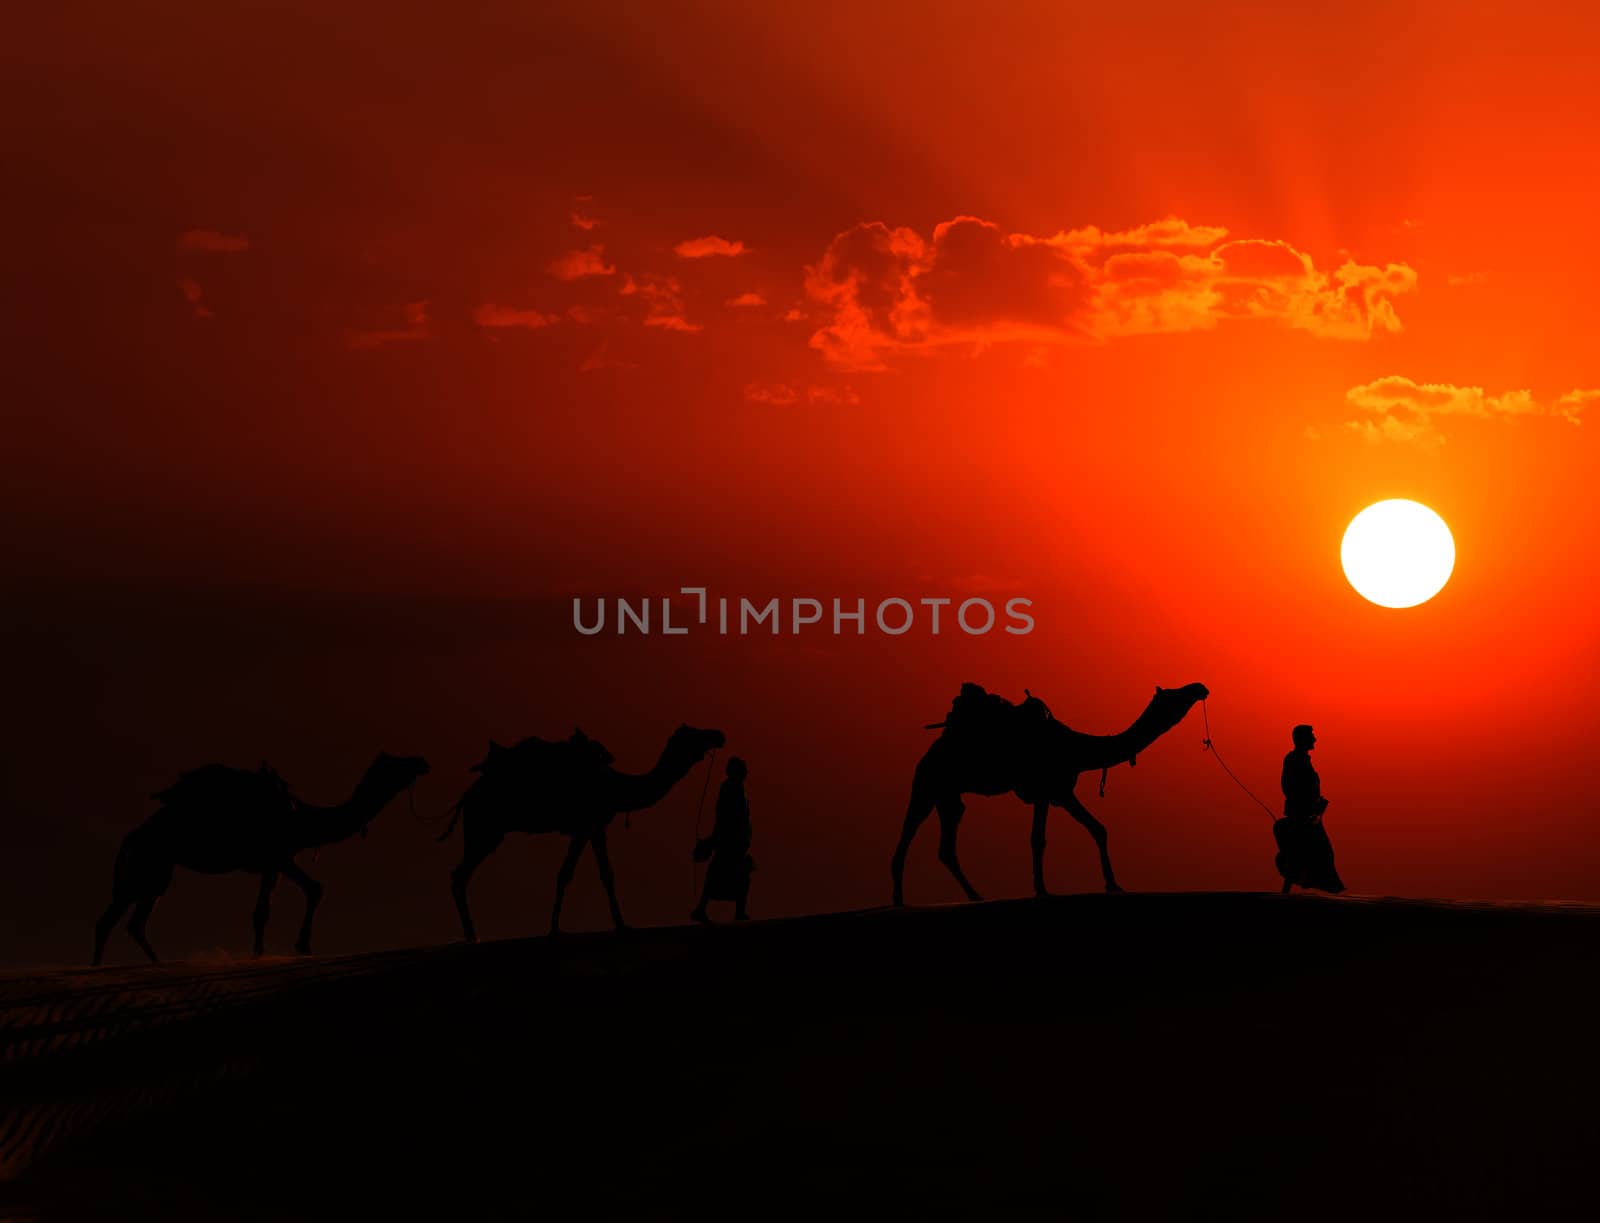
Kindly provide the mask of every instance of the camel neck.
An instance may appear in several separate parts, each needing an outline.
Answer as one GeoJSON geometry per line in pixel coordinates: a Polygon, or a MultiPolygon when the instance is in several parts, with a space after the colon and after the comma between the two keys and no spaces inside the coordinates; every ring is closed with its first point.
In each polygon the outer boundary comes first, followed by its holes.
{"type": "Polygon", "coordinates": [[[661,800],[686,774],[695,760],[669,742],[653,767],[644,774],[615,773],[612,780],[610,808],[617,812],[637,811],[652,806],[661,800]]]}
{"type": "Polygon", "coordinates": [[[1148,708],[1125,730],[1109,735],[1080,735],[1078,756],[1084,771],[1114,767],[1131,761],[1150,746],[1170,728],[1168,720],[1157,713],[1153,705],[1148,708]]]}
{"type": "Polygon", "coordinates": [[[346,801],[335,806],[322,806],[303,803],[299,805],[300,826],[297,841],[304,848],[323,846],[347,839],[363,830],[394,795],[386,792],[369,769],[346,801]]]}

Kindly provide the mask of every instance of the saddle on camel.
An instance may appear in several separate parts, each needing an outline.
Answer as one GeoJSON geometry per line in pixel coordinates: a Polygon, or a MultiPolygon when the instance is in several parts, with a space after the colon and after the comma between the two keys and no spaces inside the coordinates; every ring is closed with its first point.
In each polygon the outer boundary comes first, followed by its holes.
{"type": "Polygon", "coordinates": [[[1032,735],[1043,724],[1054,721],[1053,715],[1043,700],[1034,697],[1025,689],[1025,700],[1020,705],[987,691],[976,683],[968,682],[963,684],[944,721],[925,725],[925,729],[944,729],[947,733],[1006,739],[1024,738],[1032,735]]]}
{"type": "Polygon", "coordinates": [[[533,735],[509,747],[491,740],[486,755],[469,770],[480,775],[469,790],[469,795],[486,796],[493,793],[503,801],[542,808],[553,807],[557,814],[550,829],[571,835],[582,829],[592,814],[587,804],[615,760],[613,754],[599,741],[577,728],[566,740],[547,740],[533,735]]]}
{"type": "Polygon", "coordinates": [[[531,736],[508,748],[491,739],[486,756],[470,768],[472,772],[489,775],[531,766],[566,769],[576,773],[603,769],[614,763],[615,758],[602,743],[589,737],[577,727],[567,740],[547,740],[531,736]]]}

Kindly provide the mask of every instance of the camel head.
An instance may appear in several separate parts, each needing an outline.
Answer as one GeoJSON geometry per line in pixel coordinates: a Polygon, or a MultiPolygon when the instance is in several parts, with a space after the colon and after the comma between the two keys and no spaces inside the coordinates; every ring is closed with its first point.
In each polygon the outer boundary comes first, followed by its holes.
{"type": "Polygon", "coordinates": [[[431,771],[428,762],[420,756],[396,756],[380,751],[369,768],[362,782],[374,792],[391,796],[411,787],[421,777],[431,771]]]}
{"type": "Polygon", "coordinates": [[[1156,735],[1164,734],[1182,721],[1194,704],[1207,698],[1209,694],[1207,687],[1200,683],[1191,683],[1180,688],[1168,688],[1156,687],[1155,694],[1140,721],[1156,735]]]}
{"type": "Polygon", "coordinates": [[[673,755],[697,761],[714,749],[720,749],[726,742],[724,733],[716,729],[704,729],[682,724],[672,733],[667,748],[673,755]]]}

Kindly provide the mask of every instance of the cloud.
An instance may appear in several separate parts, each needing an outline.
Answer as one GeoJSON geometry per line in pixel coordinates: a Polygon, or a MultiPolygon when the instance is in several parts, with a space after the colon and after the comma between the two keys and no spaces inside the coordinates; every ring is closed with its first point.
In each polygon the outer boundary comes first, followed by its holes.
{"type": "Polygon", "coordinates": [[[430,339],[432,335],[427,300],[404,304],[402,310],[407,326],[402,329],[353,330],[347,333],[347,341],[350,347],[358,349],[373,349],[391,344],[430,339]]]}
{"type": "Polygon", "coordinates": [[[1021,341],[1037,344],[1103,341],[1122,336],[1209,329],[1228,319],[1263,318],[1322,337],[1359,340],[1401,328],[1392,300],[1415,289],[1416,273],[1404,264],[1364,265],[1348,260],[1324,271],[1285,241],[1256,239],[1227,240],[1227,230],[1170,217],[1123,232],[1086,227],[1045,237],[1006,232],[991,222],[965,215],[935,226],[930,240],[909,228],[866,222],[836,235],[820,259],[806,269],[806,296],[827,311],[827,320],[812,334],[810,343],[837,367],[884,369],[887,356],[964,345],[976,350],[998,342],[1021,341]]]}
{"type": "Polygon", "coordinates": [[[793,386],[783,383],[758,383],[752,382],[744,387],[744,397],[748,402],[778,406],[786,406],[799,402],[801,395],[793,386]]]}
{"type": "Polygon", "coordinates": [[[214,317],[213,313],[203,302],[203,292],[202,287],[196,280],[184,278],[177,281],[179,289],[185,300],[192,308],[194,317],[198,319],[210,319],[214,317]]]}
{"type": "Polygon", "coordinates": [[[190,229],[180,235],[177,242],[178,249],[185,252],[215,254],[247,252],[252,244],[246,235],[232,235],[209,229],[190,229]]]}
{"type": "Polygon", "coordinates": [[[767,299],[758,292],[745,292],[727,300],[726,305],[730,307],[742,308],[763,306],[767,304],[767,299]]]}
{"type": "Polygon", "coordinates": [[[561,281],[571,281],[590,276],[607,276],[615,274],[615,267],[605,264],[602,244],[595,244],[585,249],[568,252],[550,263],[549,272],[561,281]]]}
{"type": "Polygon", "coordinates": [[[751,382],[744,387],[744,398],[748,402],[772,406],[788,406],[802,402],[831,405],[854,405],[859,403],[859,397],[852,387],[844,386],[811,385],[801,389],[787,383],[777,382],[751,382]]]}
{"type": "Polygon", "coordinates": [[[599,220],[587,214],[586,208],[581,207],[592,202],[593,197],[588,195],[574,197],[573,207],[568,214],[572,225],[577,228],[586,231],[591,231],[601,224],[599,220]]]}
{"type": "Polygon", "coordinates": [[[1468,272],[1470,273],[1448,275],[1446,279],[1447,285],[1451,287],[1467,287],[1481,285],[1487,282],[1487,273],[1480,271],[1468,272]]]}
{"type": "Polygon", "coordinates": [[[699,332],[702,327],[687,320],[684,314],[680,285],[676,278],[646,275],[639,278],[627,275],[619,292],[623,296],[638,296],[645,302],[646,308],[643,325],[688,333],[699,332]]]}
{"type": "Polygon", "coordinates": [[[1345,423],[1345,428],[1373,444],[1385,442],[1415,443],[1425,448],[1436,448],[1447,439],[1435,421],[1446,416],[1507,420],[1529,416],[1560,419],[1576,426],[1581,423],[1580,414],[1588,404],[1600,399],[1600,389],[1574,389],[1552,401],[1537,401],[1529,390],[1516,390],[1488,396],[1481,387],[1463,387],[1450,384],[1420,384],[1402,376],[1388,376],[1350,389],[1346,394],[1347,404],[1363,416],[1345,423]]]}
{"type": "Polygon", "coordinates": [[[645,326],[658,327],[667,330],[689,333],[699,332],[703,329],[701,325],[690,322],[680,314],[653,313],[647,315],[643,321],[645,326]]]}
{"type": "Polygon", "coordinates": [[[694,259],[715,256],[733,257],[748,253],[742,241],[730,241],[714,235],[709,235],[704,237],[682,241],[675,246],[675,251],[680,257],[694,259]]]}
{"type": "Polygon", "coordinates": [[[523,309],[486,303],[477,307],[473,314],[473,321],[481,328],[514,328],[539,329],[558,321],[558,315],[545,314],[533,309],[523,309]]]}

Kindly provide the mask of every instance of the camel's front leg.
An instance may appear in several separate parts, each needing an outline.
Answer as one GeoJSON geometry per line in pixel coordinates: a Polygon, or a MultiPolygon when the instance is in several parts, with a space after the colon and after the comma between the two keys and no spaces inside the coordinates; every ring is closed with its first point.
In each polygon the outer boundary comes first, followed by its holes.
{"type": "Polygon", "coordinates": [[[589,840],[588,835],[579,833],[572,836],[569,845],[568,851],[558,871],[550,931],[551,936],[560,934],[560,916],[565,891],[575,872],[577,862],[589,840]]]}
{"type": "Polygon", "coordinates": [[[1073,818],[1087,829],[1096,842],[1099,853],[1106,891],[1114,893],[1124,891],[1116,882],[1107,847],[1107,832],[1103,824],[1095,818],[1073,794],[1069,794],[1061,805],[1073,818]]]}
{"type": "Polygon", "coordinates": [[[282,869],[283,876],[301,888],[306,897],[306,907],[300,931],[295,944],[295,951],[302,955],[310,955],[312,951],[311,935],[314,916],[323,894],[323,886],[307,874],[291,860],[282,869]]]}
{"type": "Polygon", "coordinates": [[[591,842],[600,877],[605,889],[614,925],[618,930],[627,928],[615,893],[614,874],[609,858],[605,831],[602,827],[594,835],[591,842]]]}
{"type": "Polygon", "coordinates": [[[1033,875],[1033,885],[1036,896],[1045,897],[1049,895],[1044,879],[1044,854],[1046,843],[1046,826],[1049,807],[1049,802],[1034,803],[1032,827],[1030,842],[1032,853],[1033,875]]]}

